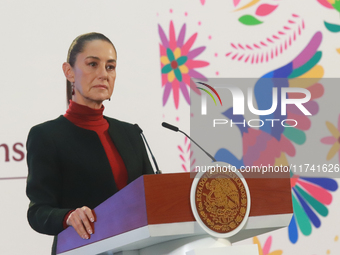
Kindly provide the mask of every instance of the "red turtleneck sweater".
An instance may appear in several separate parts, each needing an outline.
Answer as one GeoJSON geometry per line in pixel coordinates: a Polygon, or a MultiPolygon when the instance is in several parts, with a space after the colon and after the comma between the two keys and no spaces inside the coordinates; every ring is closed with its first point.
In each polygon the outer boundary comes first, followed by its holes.
{"type": "MultiPolygon", "coordinates": [[[[70,104],[68,109],[64,117],[70,121],[77,126],[86,129],[91,130],[96,132],[103,146],[110,164],[117,187],[119,190],[127,185],[128,176],[126,168],[124,163],[122,159],[110,137],[108,131],[109,125],[107,121],[103,116],[104,106],[100,109],[93,109],[83,105],[78,104],[70,100],[70,104]]],[[[71,211],[65,216],[64,223],[64,228],[67,228],[66,221],[71,211]]]]}

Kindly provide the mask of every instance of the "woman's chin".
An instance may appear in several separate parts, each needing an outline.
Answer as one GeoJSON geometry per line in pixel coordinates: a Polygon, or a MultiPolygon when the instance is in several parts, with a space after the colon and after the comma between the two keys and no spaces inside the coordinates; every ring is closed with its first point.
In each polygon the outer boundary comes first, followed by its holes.
{"type": "Polygon", "coordinates": [[[111,97],[107,94],[102,94],[104,95],[97,95],[93,97],[92,98],[93,101],[102,102],[109,99],[111,97]]]}

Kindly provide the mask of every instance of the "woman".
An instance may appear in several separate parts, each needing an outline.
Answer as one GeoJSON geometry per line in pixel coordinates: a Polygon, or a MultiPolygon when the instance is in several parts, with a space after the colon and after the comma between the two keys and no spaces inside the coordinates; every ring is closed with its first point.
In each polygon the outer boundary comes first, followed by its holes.
{"type": "MultiPolygon", "coordinates": [[[[63,63],[63,69],[67,82],[67,93],[70,104],[66,114],[55,119],[33,127],[30,131],[27,142],[27,153],[28,173],[26,193],[30,200],[28,212],[28,220],[32,228],[38,232],[56,236],[67,227],[72,226],[81,238],[89,239],[94,230],[92,224],[95,220],[95,216],[91,210],[135,179],[144,174],[152,174],[153,170],[149,161],[140,133],[138,126],[123,122],[103,116],[103,100],[110,100],[114,87],[116,75],[117,54],[114,46],[108,38],[98,33],[89,33],[77,37],[70,46],[67,62],[63,63]]],[[[54,255],[56,248],[56,238],[55,236],[52,252],[54,255]]]]}

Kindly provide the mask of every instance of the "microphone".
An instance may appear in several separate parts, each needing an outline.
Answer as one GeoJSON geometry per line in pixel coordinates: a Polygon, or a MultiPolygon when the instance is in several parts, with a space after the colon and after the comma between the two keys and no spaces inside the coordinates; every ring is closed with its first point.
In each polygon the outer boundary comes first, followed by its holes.
{"type": "Polygon", "coordinates": [[[179,132],[183,134],[188,138],[204,152],[207,156],[211,158],[213,162],[217,162],[216,159],[207,152],[192,139],[185,133],[182,131],[177,127],[169,124],[165,122],[162,122],[162,126],[171,130],[176,131],[174,132],[179,132]]]}
{"type": "Polygon", "coordinates": [[[174,131],[177,132],[179,131],[179,128],[169,124],[165,122],[163,122],[162,125],[164,127],[174,131]]]}
{"type": "Polygon", "coordinates": [[[161,174],[162,172],[160,171],[154,156],[151,150],[143,133],[143,130],[137,125],[139,124],[134,124],[134,126],[136,126],[140,133],[142,137],[146,144],[151,156],[153,161],[156,168],[156,174],[161,174]]]}

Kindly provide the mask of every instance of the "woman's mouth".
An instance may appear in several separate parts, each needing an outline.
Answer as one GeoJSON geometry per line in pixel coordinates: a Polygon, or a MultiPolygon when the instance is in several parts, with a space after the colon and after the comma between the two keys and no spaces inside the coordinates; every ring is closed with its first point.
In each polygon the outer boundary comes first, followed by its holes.
{"type": "Polygon", "coordinates": [[[102,89],[108,89],[108,86],[104,85],[96,85],[92,87],[102,89]]]}

